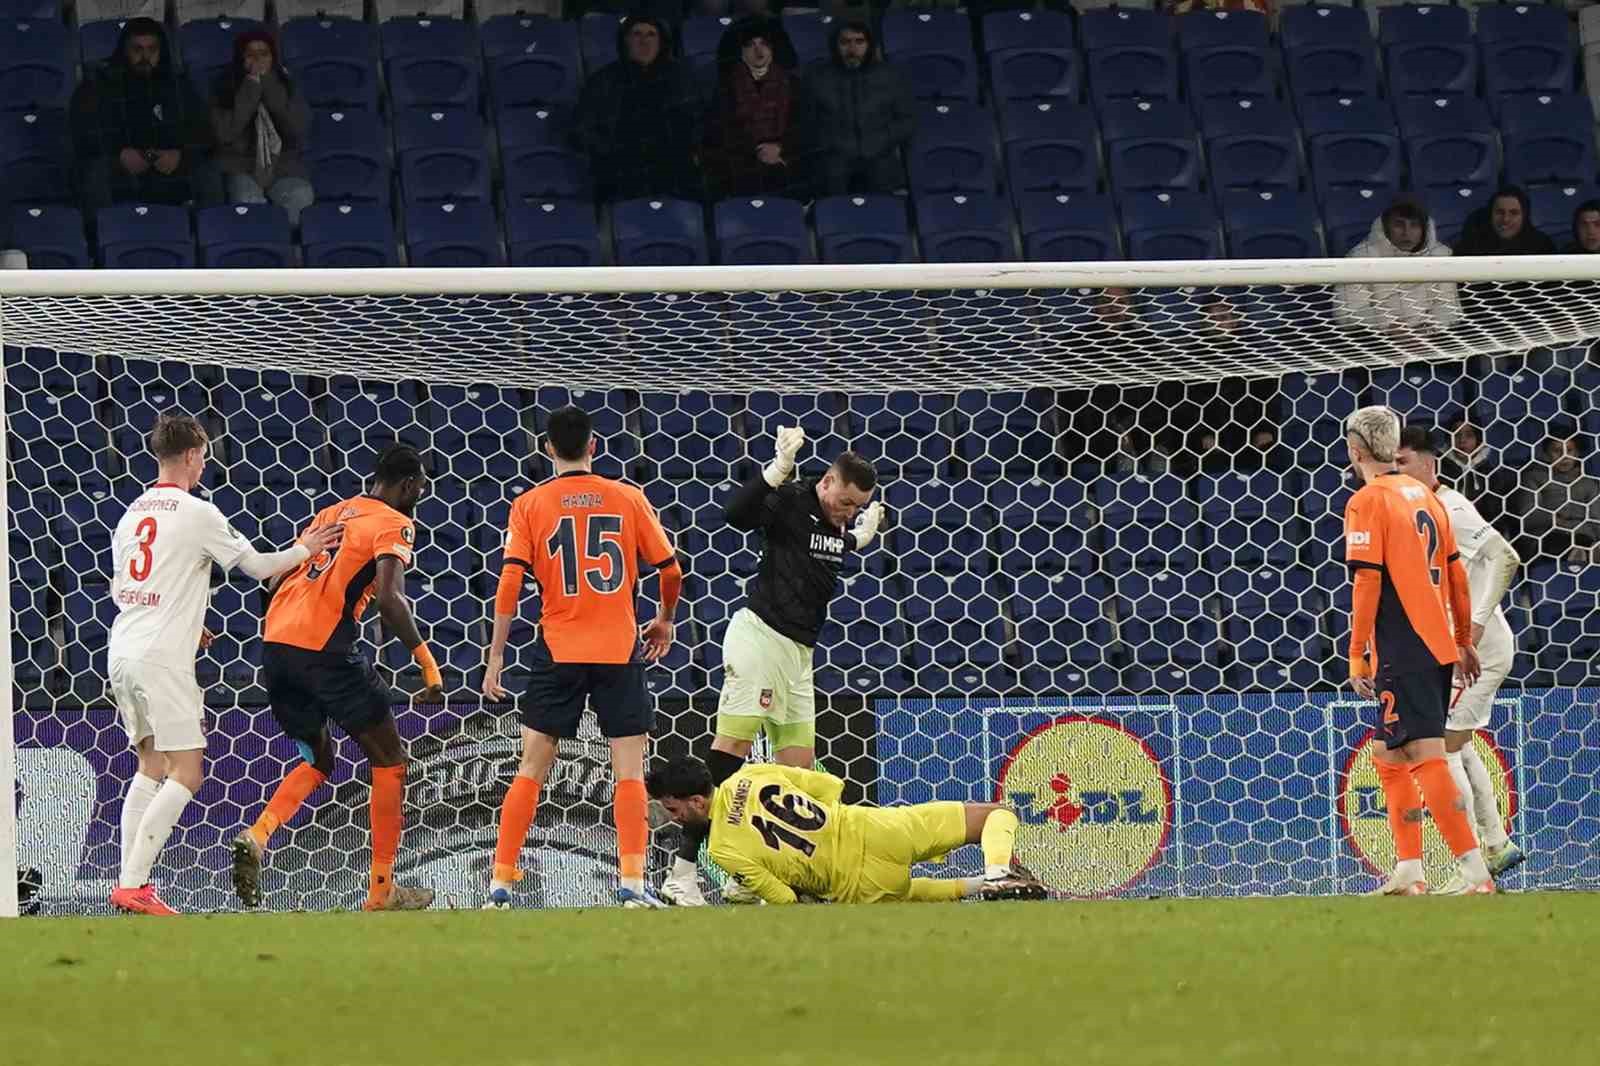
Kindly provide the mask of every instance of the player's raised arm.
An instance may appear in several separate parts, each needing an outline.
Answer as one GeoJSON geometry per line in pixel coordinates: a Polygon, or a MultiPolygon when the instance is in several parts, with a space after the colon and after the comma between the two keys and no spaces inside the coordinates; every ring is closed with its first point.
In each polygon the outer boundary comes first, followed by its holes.
{"type": "Polygon", "coordinates": [[[307,560],[335,550],[343,540],[344,526],[341,522],[318,526],[314,525],[305,530],[290,548],[278,552],[260,553],[252,548],[238,558],[236,566],[249,576],[258,580],[279,580],[307,560]]]}
{"type": "Polygon", "coordinates": [[[424,690],[418,696],[425,702],[438,701],[443,695],[441,672],[430,650],[417,629],[403,586],[404,562],[396,555],[380,555],[376,561],[376,587],[374,597],[381,617],[386,627],[407,647],[422,670],[424,690]]]}
{"type": "Polygon", "coordinates": [[[771,521],[771,512],[764,506],[770,493],[787,481],[795,469],[797,453],[805,442],[804,430],[797,426],[779,428],[775,435],[775,456],[757,477],[751,479],[735,490],[725,505],[725,518],[732,527],[748,531],[763,528],[771,521]]]}

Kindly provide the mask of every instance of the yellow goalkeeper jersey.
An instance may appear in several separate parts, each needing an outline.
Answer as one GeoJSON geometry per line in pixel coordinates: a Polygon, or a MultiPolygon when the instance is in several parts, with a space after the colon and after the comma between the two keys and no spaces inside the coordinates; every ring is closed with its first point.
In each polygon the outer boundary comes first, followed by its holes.
{"type": "Polygon", "coordinates": [[[727,779],[715,792],[710,809],[709,855],[718,865],[769,904],[795,903],[797,891],[827,899],[847,898],[862,870],[866,836],[848,806],[840,803],[844,782],[825,773],[769,764],[751,764],[727,779]]]}

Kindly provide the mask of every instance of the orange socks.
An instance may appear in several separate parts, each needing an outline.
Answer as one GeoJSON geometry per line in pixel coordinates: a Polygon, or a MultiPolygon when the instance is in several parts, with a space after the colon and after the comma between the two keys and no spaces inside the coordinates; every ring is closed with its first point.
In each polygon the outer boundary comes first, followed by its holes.
{"type": "Polygon", "coordinates": [[[368,900],[386,901],[392,888],[393,868],[402,831],[405,766],[371,767],[370,813],[372,860],[368,900]]]}
{"type": "Polygon", "coordinates": [[[1422,817],[1423,797],[1408,765],[1392,763],[1373,759],[1385,795],[1389,823],[1396,847],[1396,861],[1420,860],[1423,852],[1423,832],[1422,817]]]}
{"type": "Polygon", "coordinates": [[[522,877],[518,866],[518,859],[530,827],[535,817],[542,783],[537,780],[519,775],[515,777],[506,795],[502,805],[492,879],[496,882],[513,883],[522,877]]]}
{"type": "Polygon", "coordinates": [[[270,838],[277,829],[292,818],[310,794],[325,782],[326,776],[308,763],[302,762],[284,778],[274,793],[263,812],[249,830],[258,845],[265,849],[270,838]]]}
{"type": "Polygon", "coordinates": [[[1444,758],[1434,758],[1412,765],[1410,774],[1420,786],[1430,814],[1453,855],[1458,858],[1478,848],[1471,821],[1444,758]]]}
{"type": "Polygon", "coordinates": [[[616,783],[614,794],[614,818],[617,834],[620,877],[625,887],[637,887],[642,884],[648,835],[648,798],[644,782],[637,779],[624,779],[616,783]]]}

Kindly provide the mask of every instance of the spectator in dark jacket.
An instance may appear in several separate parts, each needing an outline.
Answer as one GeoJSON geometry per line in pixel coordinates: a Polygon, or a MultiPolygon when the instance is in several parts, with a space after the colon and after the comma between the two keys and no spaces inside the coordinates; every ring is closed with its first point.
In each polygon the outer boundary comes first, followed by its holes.
{"type": "Polygon", "coordinates": [[[714,198],[768,194],[804,197],[805,193],[798,156],[802,143],[799,100],[800,88],[793,46],[777,19],[755,18],[737,24],[725,34],[719,52],[719,87],[707,126],[703,160],[714,198]]]}
{"type": "Polygon", "coordinates": [[[837,26],[832,34],[830,63],[808,70],[805,87],[807,127],[811,133],[815,172],[814,192],[818,195],[891,192],[905,186],[905,176],[898,153],[915,132],[916,120],[911,92],[896,66],[876,59],[874,41],[867,22],[852,19],[837,26]]]}
{"type": "Polygon", "coordinates": [[[1591,254],[1600,253],[1600,199],[1590,199],[1579,205],[1574,211],[1572,225],[1572,242],[1562,251],[1571,254],[1591,254]]]}
{"type": "Polygon", "coordinates": [[[1556,248],[1553,240],[1532,224],[1530,202],[1525,192],[1519,186],[1505,186],[1498,190],[1489,205],[1474,212],[1467,220],[1461,237],[1454,247],[1454,254],[1458,256],[1555,254],[1556,248]]]}
{"type": "Polygon", "coordinates": [[[125,23],[114,52],[103,68],[90,74],[74,94],[71,106],[71,125],[85,209],[90,212],[121,201],[181,205],[192,199],[213,203],[218,199],[216,173],[207,156],[212,138],[205,104],[190,84],[176,72],[162,25],[150,18],[134,18],[125,23]]]}
{"type": "Polygon", "coordinates": [[[216,164],[224,176],[229,203],[276,203],[286,211],[292,225],[298,226],[300,213],[315,200],[303,152],[310,123],[310,110],[288,73],[278,61],[275,42],[267,31],[257,30],[240,34],[235,41],[233,66],[219,78],[212,101],[211,120],[217,143],[216,164]]]}
{"type": "Polygon", "coordinates": [[[624,19],[618,32],[618,60],[595,73],[585,85],[576,114],[576,134],[580,147],[588,156],[601,200],[670,195],[697,198],[700,190],[693,157],[699,122],[696,98],[690,73],[673,56],[669,28],[654,16],[640,15],[624,19]]]}

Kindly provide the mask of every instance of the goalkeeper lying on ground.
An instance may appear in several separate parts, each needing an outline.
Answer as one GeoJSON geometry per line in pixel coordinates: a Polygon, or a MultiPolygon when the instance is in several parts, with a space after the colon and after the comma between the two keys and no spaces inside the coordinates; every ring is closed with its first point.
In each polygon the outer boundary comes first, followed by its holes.
{"type": "Polygon", "coordinates": [[[714,789],[708,768],[697,758],[677,758],[647,775],[647,791],[681,827],[710,825],[709,854],[719,866],[769,904],[796,903],[798,893],[844,904],[890,901],[951,901],[972,896],[988,900],[1044,898],[1045,888],[1011,863],[1018,818],[998,804],[943,802],[879,808],[841,804],[843,781],[825,773],[772,764],[748,764],[714,789]],[[966,843],[982,843],[986,874],[970,878],[912,878],[912,863],[938,858],[966,843]]]}

